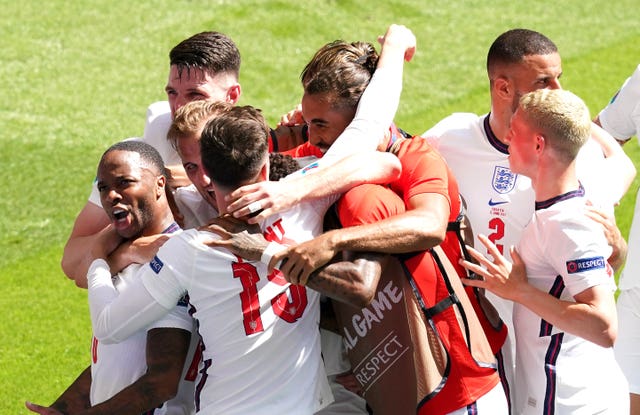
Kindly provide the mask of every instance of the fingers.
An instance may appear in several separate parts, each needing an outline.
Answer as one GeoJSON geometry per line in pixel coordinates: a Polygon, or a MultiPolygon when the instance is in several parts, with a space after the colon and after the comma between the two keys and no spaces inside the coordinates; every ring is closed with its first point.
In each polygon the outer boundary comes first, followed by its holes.
{"type": "Polygon", "coordinates": [[[26,408],[33,412],[35,412],[44,415],[51,412],[47,412],[45,407],[26,401],[25,404],[26,408]]]}
{"type": "Polygon", "coordinates": [[[265,208],[260,211],[260,213],[254,216],[249,217],[246,221],[250,224],[258,224],[265,220],[269,217],[275,213],[273,209],[267,208],[265,208]]]}
{"type": "Polygon", "coordinates": [[[478,238],[483,244],[487,249],[488,253],[493,257],[495,264],[505,264],[506,260],[494,243],[489,240],[485,235],[479,233],[478,238]]]}

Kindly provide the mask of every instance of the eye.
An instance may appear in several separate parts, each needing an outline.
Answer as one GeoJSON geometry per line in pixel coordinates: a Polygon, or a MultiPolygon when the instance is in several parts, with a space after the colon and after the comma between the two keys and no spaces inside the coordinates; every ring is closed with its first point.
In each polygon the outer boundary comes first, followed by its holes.
{"type": "Polygon", "coordinates": [[[101,193],[105,192],[107,188],[106,185],[100,184],[98,184],[97,187],[98,191],[101,193]]]}
{"type": "Polygon", "coordinates": [[[131,185],[134,181],[130,179],[120,179],[119,184],[120,187],[127,187],[131,185]]]}

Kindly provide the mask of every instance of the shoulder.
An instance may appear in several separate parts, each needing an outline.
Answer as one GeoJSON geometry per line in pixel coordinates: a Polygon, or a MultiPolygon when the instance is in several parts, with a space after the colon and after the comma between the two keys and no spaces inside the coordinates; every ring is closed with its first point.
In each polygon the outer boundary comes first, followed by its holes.
{"type": "Polygon", "coordinates": [[[164,116],[171,116],[170,111],[170,107],[168,101],[159,101],[151,104],[148,106],[146,115],[148,123],[154,121],[157,117],[164,116]]]}
{"type": "Polygon", "coordinates": [[[464,113],[461,112],[457,113],[453,113],[440,121],[421,135],[426,138],[432,138],[436,139],[443,136],[456,131],[457,130],[463,130],[472,128],[480,124],[483,117],[473,113],[464,113]]]}

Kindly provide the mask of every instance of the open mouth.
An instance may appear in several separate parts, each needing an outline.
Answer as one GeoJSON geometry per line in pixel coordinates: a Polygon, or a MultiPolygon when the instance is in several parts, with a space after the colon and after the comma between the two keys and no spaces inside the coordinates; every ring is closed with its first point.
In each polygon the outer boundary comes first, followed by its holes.
{"type": "Polygon", "coordinates": [[[116,221],[120,221],[126,219],[128,215],[128,212],[124,210],[120,209],[115,209],[112,213],[114,218],[116,221]]]}

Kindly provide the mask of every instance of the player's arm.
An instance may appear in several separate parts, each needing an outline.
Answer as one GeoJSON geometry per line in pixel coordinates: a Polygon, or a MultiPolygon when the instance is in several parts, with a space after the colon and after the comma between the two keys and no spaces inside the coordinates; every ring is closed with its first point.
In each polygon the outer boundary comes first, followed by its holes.
{"type": "Polygon", "coordinates": [[[82,288],[86,288],[87,284],[86,277],[88,268],[93,259],[90,253],[90,248],[98,237],[98,233],[107,227],[110,223],[108,218],[102,207],[88,201],[87,202],[76,218],[72,231],[65,245],[61,263],[62,268],[67,277],[75,281],[76,285],[82,288]]]}
{"type": "Polygon", "coordinates": [[[389,256],[375,253],[353,253],[345,252],[343,260],[330,263],[311,273],[307,281],[301,282],[306,286],[331,298],[360,308],[366,307],[373,299],[382,272],[389,256]]]}
{"type": "Polygon", "coordinates": [[[134,279],[124,292],[118,293],[113,284],[108,263],[98,255],[96,260],[91,264],[88,274],[88,291],[90,314],[95,337],[100,341],[107,344],[120,342],[167,314],[175,305],[182,295],[182,293],[177,285],[171,298],[160,303],[147,289],[143,282],[144,272],[154,272],[148,267],[143,267],[139,277],[134,279]]]}
{"type": "Polygon", "coordinates": [[[606,131],[598,125],[594,123],[592,126],[592,139],[599,144],[605,157],[604,163],[605,171],[609,173],[616,183],[621,183],[622,196],[628,189],[632,183],[636,175],[636,170],[633,163],[616,140],[606,131]]]}
{"type": "MultiPolygon", "coordinates": [[[[331,298],[359,307],[365,307],[371,300],[375,292],[382,268],[386,262],[386,256],[368,253],[360,253],[357,257],[352,255],[327,265],[314,273],[307,280],[301,281],[287,280],[292,283],[305,285],[331,298]]],[[[228,215],[214,219],[210,224],[200,228],[220,236],[203,242],[210,247],[222,247],[243,258],[255,261],[263,261],[266,265],[275,264],[271,260],[276,252],[287,248],[283,245],[268,242],[264,237],[257,226],[247,224],[228,215]]]]}
{"type": "Polygon", "coordinates": [[[266,181],[242,187],[231,193],[230,197],[233,201],[228,207],[228,211],[233,213],[234,217],[244,217],[256,210],[263,209],[258,215],[249,219],[249,223],[257,223],[278,212],[283,211],[305,200],[318,199],[342,193],[351,188],[364,183],[387,183],[398,178],[402,169],[399,160],[393,154],[381,152],[357,153],[348,156],[332,164],[327,165],[320,162],[321,166],[316,171],[310,170],[310,174],[303,174],[279,181],[266,181]],[[255,208],[256,204],[260,204],[259,209],[255,208]]]}
{"type": "Polygon", "coordinates": [[[617,332],[617,321],[614,298],[611,291],[608,287],[601,285],[594,286],[586,289],[574,296],[575,302],[561,300],[529,284],[524,263],[513,246],[510,252],[513,264],[500,254],[496,246],[483,235],[479,235],[479,240],[483,243],[494,260],[490,261],[484,255],[472,248],[468,247],[471,254],[481,265],[477,265],[463,260],[462,265],[469,270],[483,277],[484,279],[464,280],[465,285],[487,289],[501,297],[521,304],[528,308],[549,323],[564,331],[574,334],[603,347],[611,347],[615,340],[617,332]]]}
{"type": "Polygon", "coordinates": [[[151,411],[172,398],[176,395],[189,345],[190,332],[181,329],[169,328],[154,328],[147,333],[147,371],[133,383],[128,386],[106,401],[80,412],[73,412],[74,415],[138,415],[147,411],[151,411]]]}
{"type": "Polygon", "coordinates": [[[38,413],[42,415],[52,415],[75,414],[80,413],[91,406],[89,397],[91,384],[91,366],[88,366],[64,392],[48,407],[44,407],[27,401],[25,405],[30,411],[38,413]]]}
{"type": "Polygon", "coordinates": [[[604,211],[591,206],[587,206],[586,215],[595,221],[601,224],[606,238],[609,245],[612,249],[612,252],[608,259],[608,261],[612,268],[617,271],[623,266],[626,260],[628,248],[627,242],[622,235],[620,229],[616,226],[615,216],[611,215],[604,211]]]}
{"type": "Polygon", "coordinates": [[[326,264],[340,251],[347,251],[389,253],[402,253],[425,250],[441,244],[445,237],[450,209],[448,198],[438,193],[421,193],[409,198],[409,211],[372,223],[329,231],[312,240],[287,249],[274,255],[272,264],[286,259],[280,269],[291,281],[304,281],[312,271],[326,264]]]}
{"type": "MultiPolygon", "coordinates": [[[[333,163],[348,155],[365,151],[373,152],[377,148],[392,122],[397,109],[402,88],[402,72],[405,59],[410,60],[415,52],[416,40],[412,32],[404,26],[391,25],[384,36],[380,39],[382,47],[377,69],[359,101],[354,118],[328,150],[323,159],[326,164],[333,163]]],[[[228,208],[237,218],[246,215],[249,210],[248,204],[256,202],[262,207],[268,206],[271,214],[275,213],[281,196],[285,192],[277,192],[272,196],[266,191],[264,186],[260,195],[249,200],[245,198],[243,204],[233,204],[228,208]]],[[[245,188],[241,188],[230,195],[230,202],[234,202],[248,192],[245,188]]],[[[264,219],[268,213],[264,213],[260,218],[256,220],[264,219]]],[[[254,185],[251,191],[257,191],[254,185]]]]}

